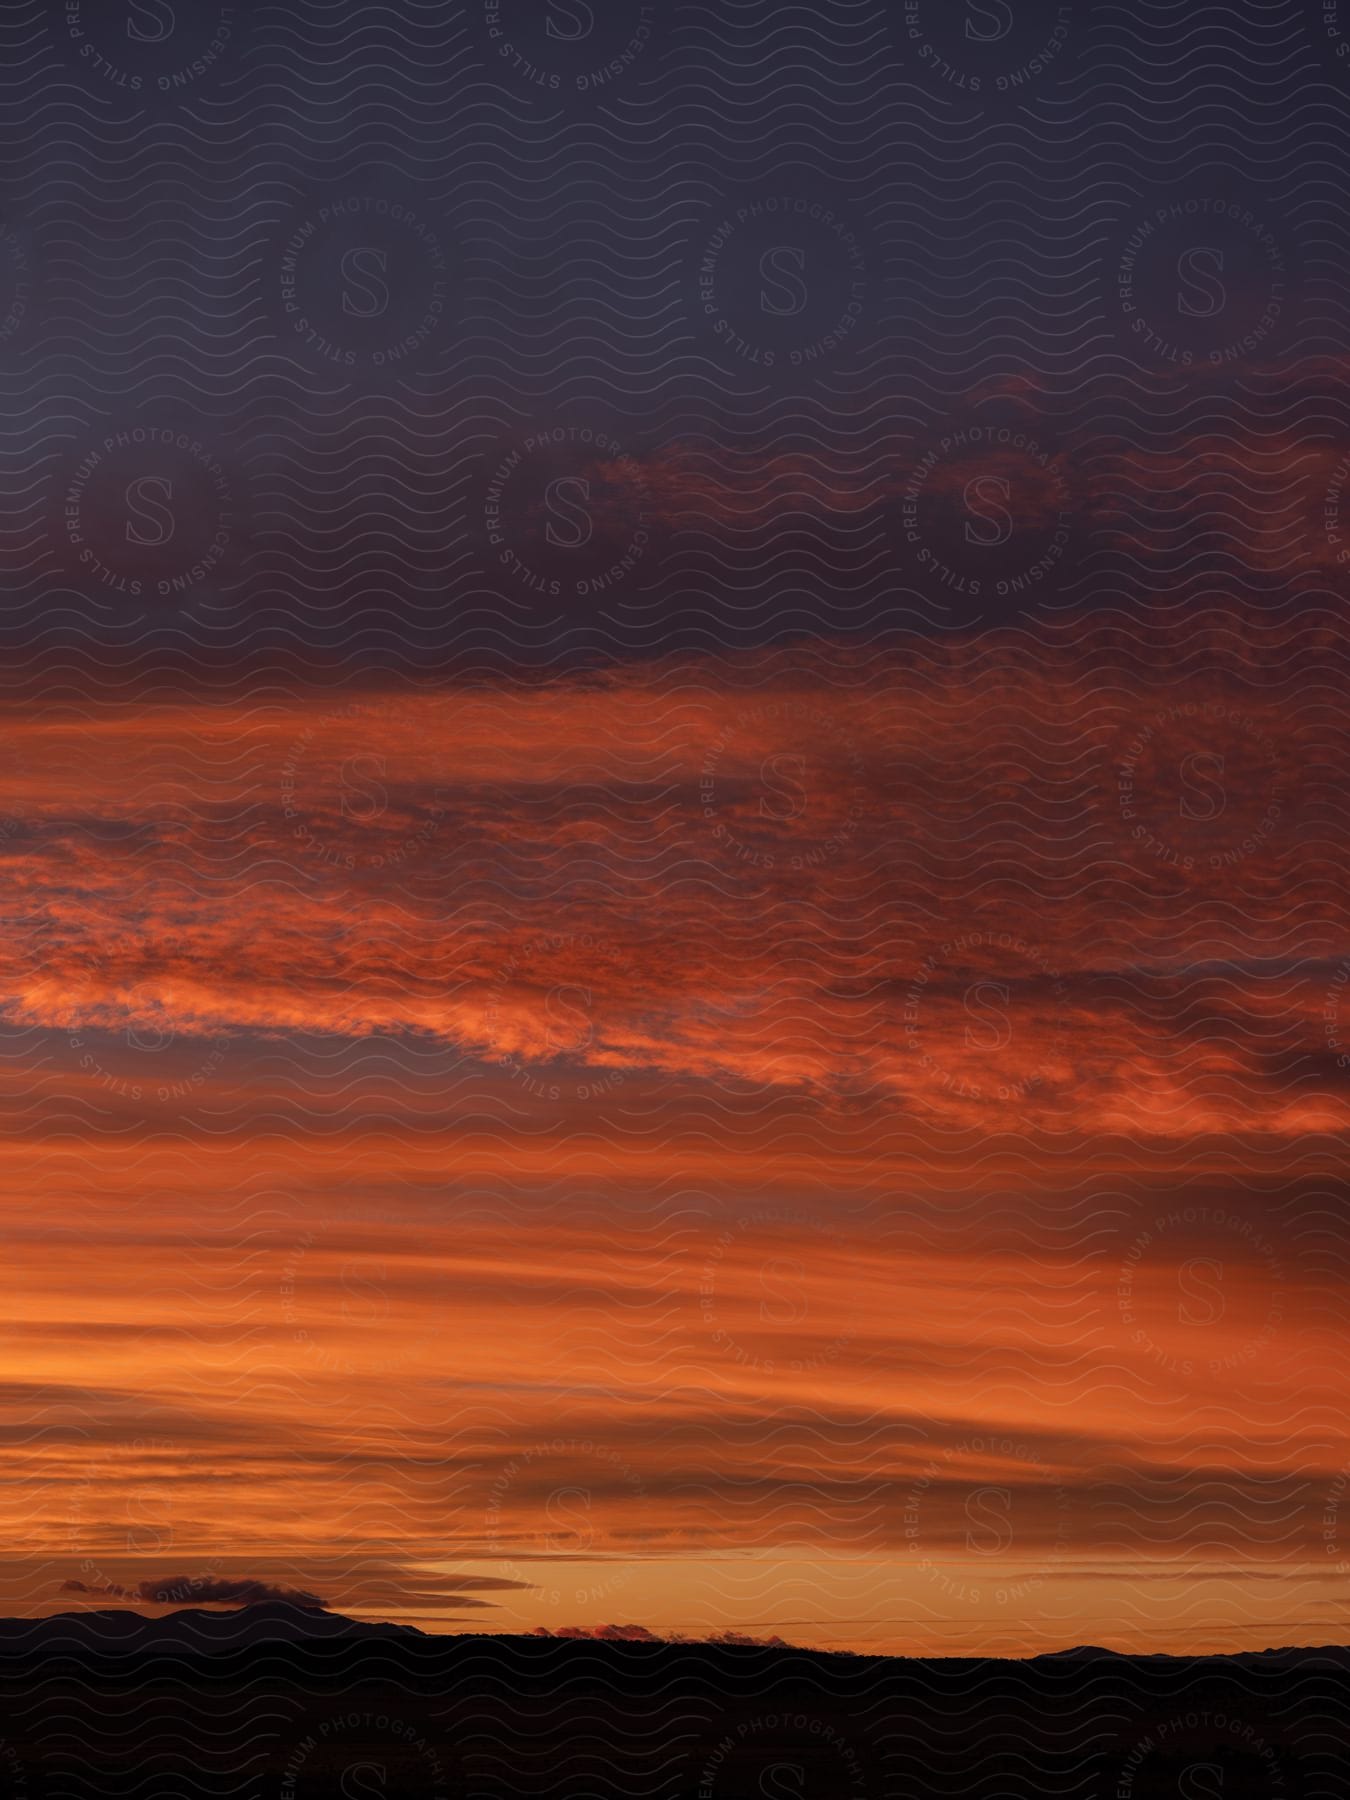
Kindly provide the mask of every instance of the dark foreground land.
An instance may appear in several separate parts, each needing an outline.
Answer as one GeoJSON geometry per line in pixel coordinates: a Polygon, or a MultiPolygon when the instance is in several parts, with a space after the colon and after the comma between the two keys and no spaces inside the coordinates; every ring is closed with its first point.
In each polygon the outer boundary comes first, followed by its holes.
{"type": "Polygon", "coordinates": [[[1018,1662],[840,1657],[785,1648],[429,1635],[267,1605],[232,1614],[185,1610],[153,1623],[129,1613],[68,1614],[47,1621],[0,1621],[0,1795],[47,1800],[85,1795],[288,1800],[464,1800],[556,1796],[561,1800],[984,1800],[1249,1800],[1350,1796],[1350,1651],[1330,1647],[1208,1659],[1129,1658],[1088,1650],[1018,1662]]]}

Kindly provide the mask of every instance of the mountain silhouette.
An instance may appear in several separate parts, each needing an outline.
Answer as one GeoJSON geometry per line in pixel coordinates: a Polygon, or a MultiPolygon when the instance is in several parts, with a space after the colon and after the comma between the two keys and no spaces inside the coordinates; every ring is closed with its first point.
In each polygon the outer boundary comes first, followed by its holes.
{"type": "Polygon", "coordinates": [[[1305,1800],[1342,1794],[1350,1750],[1350,1650],[1333,1645],[1218,1656],[1131,1656],[1090,1644],[1019,1660],[867,1656],[751,1641],[663,1641],[618,1626],[581,1635],[439,1635],[280,1600],[229,1609],[192,1607],[155,1616],[109,1607],[0,1622],[0,1770],[12,1795],[92,1800],[172,1793],[190,1800],[578,1800],[766,1800],[879,1800],[958,1796],[965,1800],[1107,1800],[1177,1800],[1178,1794],[1221,1794],[1224,1800],[1305,1800]]]}

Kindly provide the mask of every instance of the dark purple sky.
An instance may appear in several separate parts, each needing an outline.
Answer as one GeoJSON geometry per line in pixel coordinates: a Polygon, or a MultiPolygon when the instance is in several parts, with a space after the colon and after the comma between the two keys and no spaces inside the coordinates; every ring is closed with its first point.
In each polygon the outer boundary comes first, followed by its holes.
{"type": "MultiPolygon", "coordinates": [[[[133,664],[362,658],[420,672],[484,658],[530,666],[821,634],[871,642],[899,629],[942,630],[1149,591],[1134,544],[1143,529],[1122,458],[1164,453],[1178,432],[1261,434],[1263,372],[1337,354],[1346,245],[1336,170],[1342,73],[1321,9],[1257,8],[1241,31],[1219,15],[1034,3],[692,7],[549,0],[304,13],[285,7],[37,3],[5,21],[3,291],[19,300],[0,344],[10,505],[2,549],[23,647],[105,644],[133,664]],[[92,451],[135,429],[186,434],[108,453],[72,501],[71,483],[92,451]]],[[[1203,586],[1225,565],[1199,543],[1185,578],[1203,586]]]]}

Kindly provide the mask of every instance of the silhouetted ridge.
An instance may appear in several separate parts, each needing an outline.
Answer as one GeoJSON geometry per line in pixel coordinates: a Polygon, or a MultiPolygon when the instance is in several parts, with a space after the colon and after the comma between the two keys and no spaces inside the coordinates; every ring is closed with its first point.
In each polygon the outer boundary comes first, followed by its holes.
{"type": "Polygon", "coordinates": [[[154,1618],[129,1608],[106,1608],[56,1614],[40,1619],[0,1619],[0,1647],[39,1651],[58,1648],[69,1653],[84,1647],[95,1653],[108,1649],[151,1650],[170,1648],[189,1650],[236,1650],[271,1643],[297,1643],[308,1640],[410,1642],[425,1637],[416,1627],[354,1620],[319,1608],[275,1599],[229,1610],[205,1607],[183,1608],[154,1618]]]}

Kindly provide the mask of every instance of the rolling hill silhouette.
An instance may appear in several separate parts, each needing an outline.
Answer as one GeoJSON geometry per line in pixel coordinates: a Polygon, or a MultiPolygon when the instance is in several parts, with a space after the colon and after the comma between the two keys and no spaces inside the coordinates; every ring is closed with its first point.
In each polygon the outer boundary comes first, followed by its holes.
{"type": "Polygon", "coordinates": [[[912,1800],[961,1795],[978,1800],[1175,1800],[1218,1795],[1224,1800],[1302,1800],[1342,1794],[1350,1740],[1350,1650],[1333,1646],[1209,1657],[1131,1656],[1088,1645],[1020,1661],[857,1656],[773,1645],[427,1634],[413,1627],[360,1621],[284,1601],[227,1611],[191,1607],[153,1618],[113,1607],[0,1623],[0,1776],[14,1795],[257,1796],[261,1800],[402,1800],[402,1796],[579,1800],[912,1800]]]}

